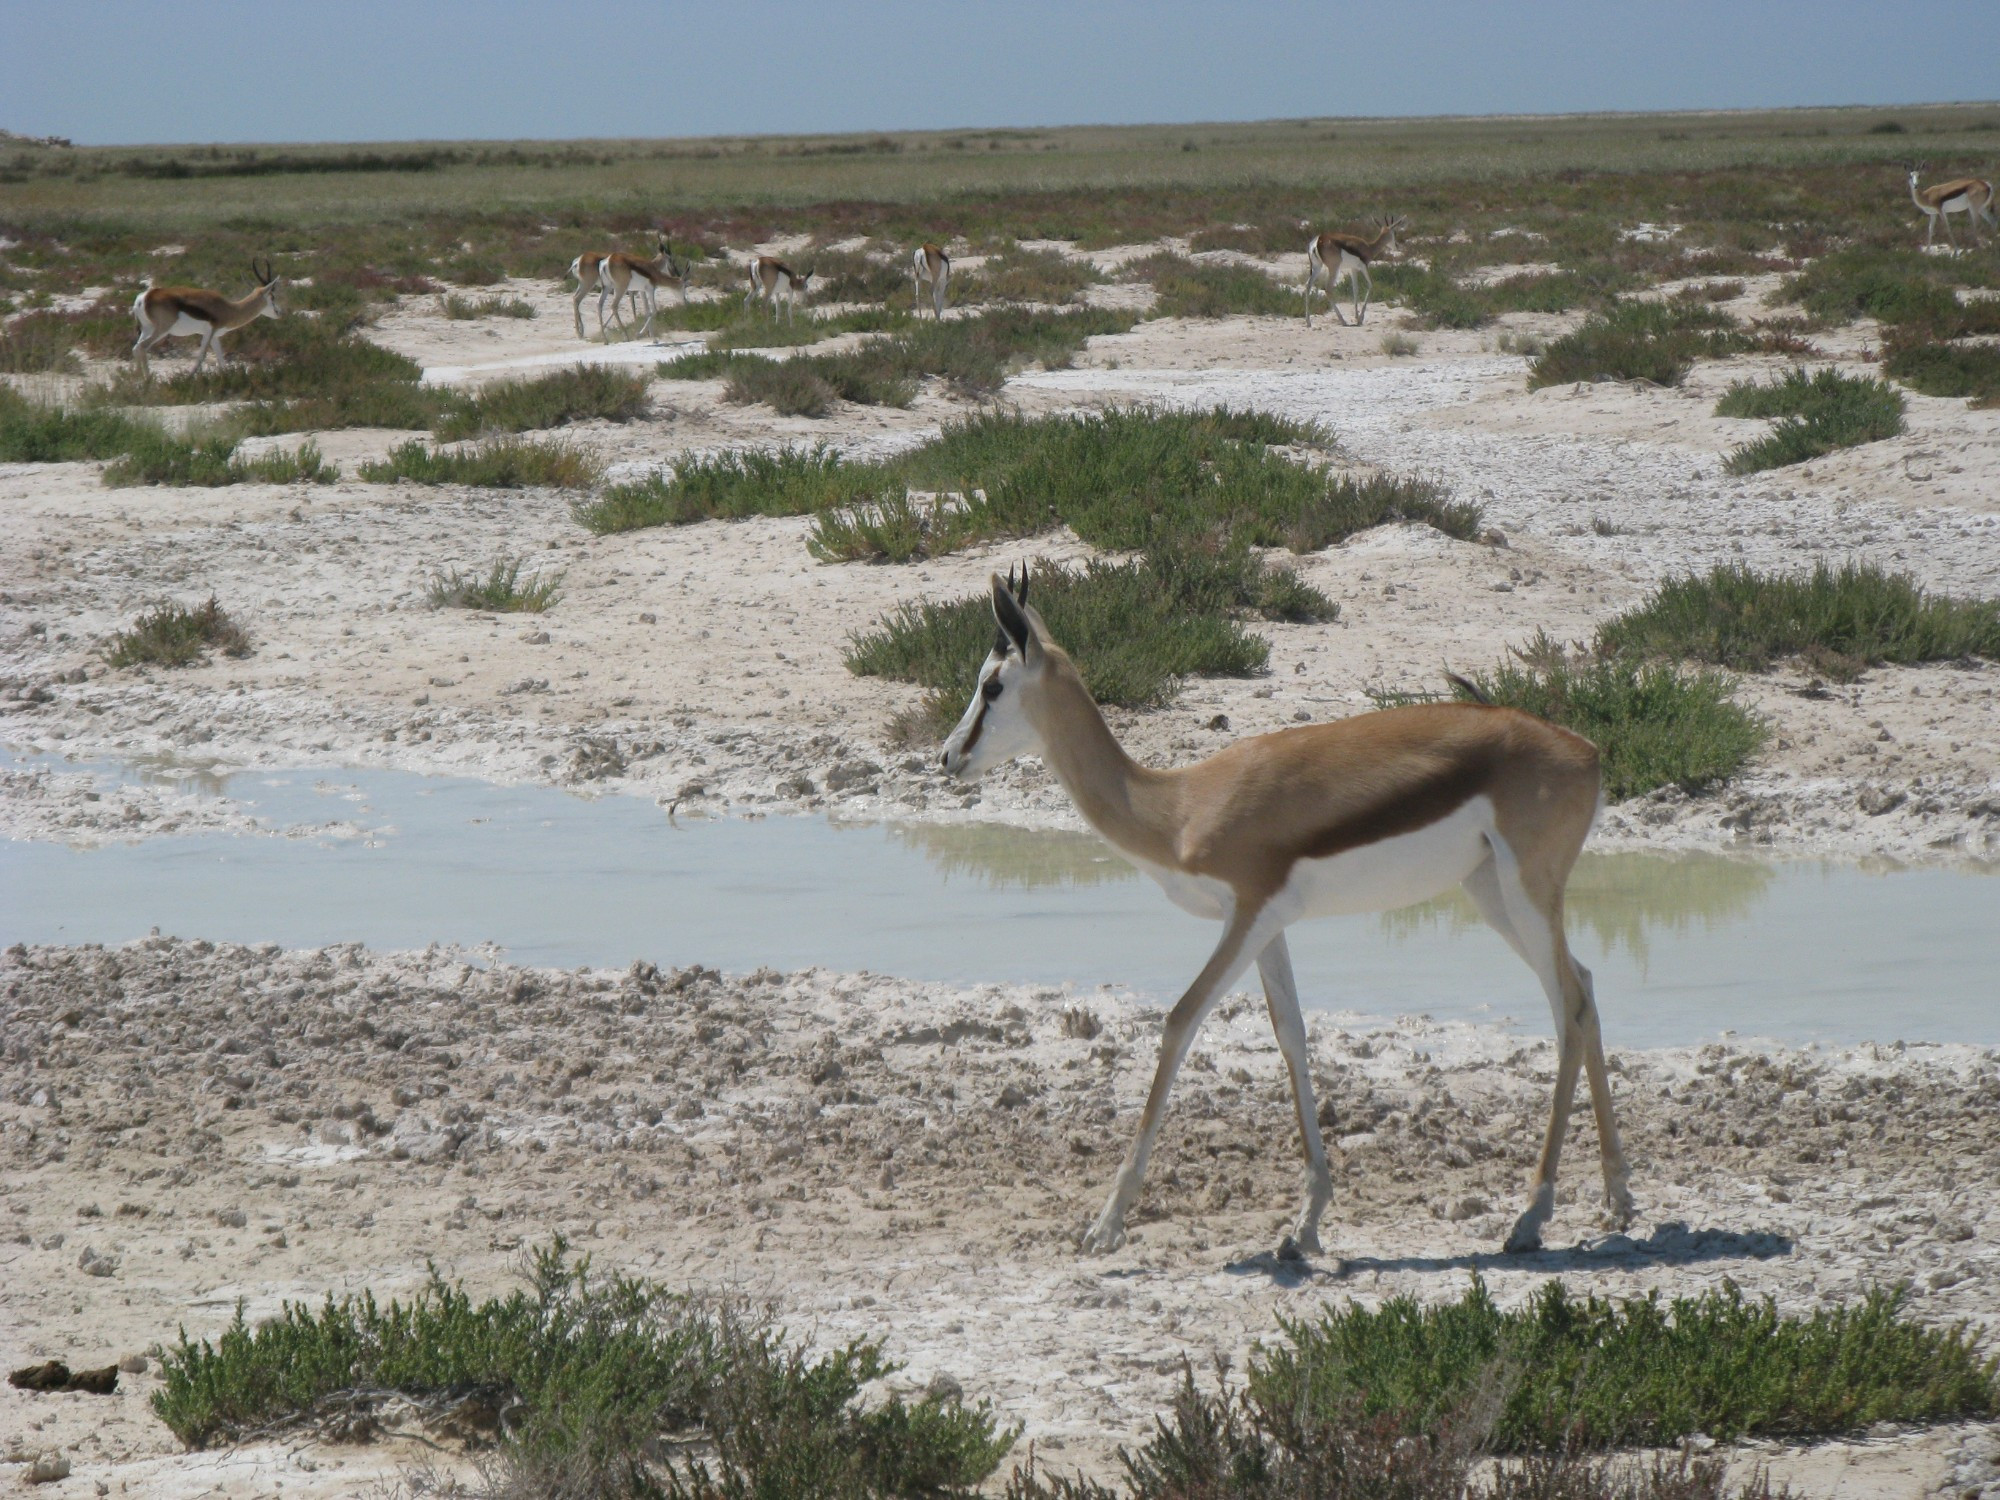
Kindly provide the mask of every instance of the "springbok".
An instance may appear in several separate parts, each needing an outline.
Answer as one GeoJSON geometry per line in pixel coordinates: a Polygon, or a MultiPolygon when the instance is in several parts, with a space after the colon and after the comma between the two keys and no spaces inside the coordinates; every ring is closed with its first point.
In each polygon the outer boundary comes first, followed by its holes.
{"type": "Polygon", "coordinates": [[[1956,249],[1956,243],[1949,220],[1954,212],[1967,215],[1974,244],[1978,244],[1977,227],[1982,220],[1990,226],[2000,230],[2000,219],[1996,219],[1993,203],[1993,186],[1988,180],[1974,178],[1955,179],[1922,189],[1918,187],[1920,166],[1908,167],[1909,194],[1927,219],[1926,247],[1933,245],[1936,227],[1943,221],[1949,242],[1956,249]]]}
{"type": "Polygon", "coordinates": [[[167,337],[198,334],[203,339],[192,372],[199,373],[212,347],[220,368],[224,358],[220,337],[244,326],[260,316],[280,316],[278,296],[283,286],[267,259],[261,266],[253,259],[252,268],[259,287],[243,298],[232,300],[210,290],[184,286],[157,287],[150,284],[137,295],[132,309],[140,331],[132,355],[142,375],[150,378],[149,353],[167,337]]]}
{"type": "Polygon", "coordinates": [[[1308,243],[1308,272],[1304,288],[1306,325],[1310,328],[1312,291],[1322,275],[1326,277],[1330,308],[1343,326],[1349,326],[1335,299],[1335,287],[1344,280],[1348,282],[1356,311],[1354,327],[1361,326],[1372,291],[1371,263],[1384,254],[1397,253],[1396,233],[1407,226],[1407,220],[1399,217],[1380,220],[1377,232],[1372,238],[1353,233],[1328,232],[1317,235],[1308,243]],[[1359,289],[1365,284],[1366,295],[1359,289]]]}
{"type": "Polygon", "coordinates": [[[938,245],[926,243],[915,249],[913,260],[913,300],[920,305],[923,287],[927,284],[931,287],[931,298],[936,316],[940,321],[946,303],[951,264],[947,253],[938,245]]]}
{"type": "Polygon", "coordinates": [[[1580,1066],[1588,1073],[1599,1137],[1606,1207],[1621,1225],[1632,1213],[1590,974],[1570,956],[1563,928],[1564,885],[1600,806],[1599,756],[1590,741],[1518,710],[1472,702],[1403,707],[1247,738],[1191,766],[1161,771],[1138,765],[1119,746],[1072,662],[1028,604],[1026,571],[990,582],[998,637],[981,667],[970,705],[942,750],[943,769],[965,779],[1022,754],[1039,754],[1093,827],[1187,912],[1224,923],[1221,939],[1203,969],[1168,1014],[1155,1074],[1134,1139],[1101,1212],[1080,1243],[1086,1253],[1109,1252],[1122,1242],[1176,1074],[1206,1013],[1254,960],[1290,1081],[1306,1164],[1304,1197],[1290,1239],[1299,1251],[1313,1250],[1333,1186],[1314,1103],[1306,1033],[1283,932],[1302,917],[1384,910],[1431,898],[1461,883],[1481,913],[1537,974],[1554,1011],[1559,1048],[1553,1103],[1531,1197],[1505,1242],[1509,1252],[1534,1249],[1553,1210],[1556,1175],[1580,1066]]]}
{"type": "Polygon", "coordinates": [[[648,259],[616,251],[604,257],[598,273],[600,283],[599,312],[600,333],[603,333],[604,299],[610,298],[614,318],[624,325],[618,311],[620,300],[628,295],[644,297],[648,315],[636,337],[644,338],[657,314],[657,292],[660,287],[670,285],[678,291],[683,307],[687,304],[687,266],[673,257],[666,237],[658,238],[656,256],[648,259]]]}
{"type": "Polygon", "coordinates": [[[806,294],[815,273],[811,268],[802,273],[796,272],[779,260],[770,256],[757,256],[749,266],[750,291],[747,301],[753,303],[761,298],[768,300],[775,312],[782,303],[789,322],[793,315],[797,298],[806,294]]]}

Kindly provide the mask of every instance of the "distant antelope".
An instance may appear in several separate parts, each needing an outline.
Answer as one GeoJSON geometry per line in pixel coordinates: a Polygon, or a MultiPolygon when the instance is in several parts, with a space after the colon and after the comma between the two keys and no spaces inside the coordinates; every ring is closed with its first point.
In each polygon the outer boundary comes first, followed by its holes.
{"type": "MultiPolygon", "coordinates": [[[[580,311],[583,299],[594,291],[600,292],[598,313],[601,336],[603,331],[603,297],[600,289],[605,285],[604,266],[614,252],[584,253],[572,261],[567,273],[578,281],[572,296],[573,313],[579,338],[586,338],[580,311]]],[[[630,288],[626,294],[632,300],[633,314],[636,319],[638,291],[630,288]]]]}
{"type": "Polygon", "coordinates": [[[1967,215],[1974,244],[1978,244],[1977,227],[1982,220],[1992,227],[2000,230],[2000,219],[1996,219],[1993,204],[1993,186],[1988,180],[1974,178],[1959,178],[1920,189],[1918,183],[1920,167],[1911,165],[1908,169],[1908,182],[1911,198],[1927,218],[1926,248],[1933,243],[1936,229],[1942,219],[1950,243],[1955,249],[1956,243],[1949,220],[1950,214],[1961,213],[1967,215]]]}
{"type": "Polygon", "coordinates": [[[656,257],[648,259],[616,251],[605,257],[598,271],[600,285],[599,310],[600,334],[603,330],[603,307],[606,297],[610,299],[614,318],[618,318],[619,301],[628,295],[643,296],[648,310],[646,319],[638,334],[642,339],[649,330],[657,314],[657,290],[669,285],[677,289],[683,306],[687,304],[687,266],[673,257],[665,236],[660,236],[656,257]]]}
{"type": "Polygon", "coordinates": [[[1398,249],[1396,233],[1407,226],[1407,219],[1398,217],[1382,219],[1373,238],[1342,232],[1325,232],[1314,237],[1308,244],[1308,273],[1305,285],[1305,318],[1310,328],[1312,292],[1323,274],[1326,278],[1330,307],[1343,326],[1349,326],[1335,299],[1335,289],[1343,279],[1348,282],[1356,311],[1354,327],[1360,327],[1373,292],[1370,264],[1385,253],[1394,254],[1398,249]]]}
{"type": "Polygon", "coordinates": [[[797,298],[807,293],[814,271],[796,272],[774,257],[760,255],[752,261],[749,268],[750,289],[749,301],[754,302],[760,298],[767,300],[776,312],[782,302],[788,321],[792,319],[797,298]]]}
{"type": "Polygon", "coordinates": [[[939,245],[924,243],[913,254],[913,298],[920,302],[923,286],[927,284],[931,287],[931,298],[935,313],[940,321],[946,302],[951,262],[945,251],[939,245]]]}
{"type": "Polygon", "coordinates": [[[167,337],[198,334],[203,339],[192,372],[199,373],[212,347],[220,367],[224,359],[220,336],[245,326],[259,316],[280,316],[278,297],[284,283],[274,275],[267,259],[261,266],[253,260],[258,289],[235,301],[210,290],[184,286],[155,287],[149,284],[136,298],[132,308],[140,331],[132,355],[142,375],[150,376],[148,354],[167,337]]]}

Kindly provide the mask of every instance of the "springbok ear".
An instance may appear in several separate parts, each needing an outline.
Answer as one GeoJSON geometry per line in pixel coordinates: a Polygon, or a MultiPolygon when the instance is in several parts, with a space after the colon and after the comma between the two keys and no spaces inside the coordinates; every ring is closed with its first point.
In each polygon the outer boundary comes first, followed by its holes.
{"type": "Polygon", "coordinates": [[[994,616],[1002,636],[1025,661],[1033,638],[1033,628],[1020,602],[1007,581],[994,574],[990,578],[994,616]]]}

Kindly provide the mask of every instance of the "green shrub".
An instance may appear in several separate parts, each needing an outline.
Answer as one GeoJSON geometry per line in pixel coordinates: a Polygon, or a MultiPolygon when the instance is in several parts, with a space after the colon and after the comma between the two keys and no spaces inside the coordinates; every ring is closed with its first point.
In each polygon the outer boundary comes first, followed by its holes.
{"type": "MultiPolygon", "coordinates": [[[[1076,569],[1041,564],[1034,572],[1034,600],[1055,639],[1069,652],[1098,702],[1129,707],[1154,706],[1171,700],[1187,676],[1250,676],[1264,667],[1269,647],[1235,622],[1237,613],[1268,610],[1284,618],[1332,619],[1339,608],[1285,571],[1263,563],[1242,547],[1170,549],[1126,564],[1092,562],[1076,569]]],[[[924,602],[901,605],[877,629],[854,638],[846,663],[857,674],[913,682],[930,690],[914,729],[939,733],[960,717],[994,635],[989,594],[981,593],[946,603],[924,602]]]]}
{"type": "Polygon", "coordinates": [[[644,374],[596,365],[581,365],[539,377],[493,382],[442,409],[432,423],[433,433],[444,442],[477,435],[547,429],[592,419],[629,423],[647,410],[649,380],[644,374]]]}
{"type": "Polygon", "coordinates": [[[1529,368],[1529,389],[1571,382],[1606,380],[1646,380],[1666,387],[1680,384],[1698,357],[1720,357],[1744,347],[1746,339],[1731,317],[1709,303],[1689,301],[1624,301],[1605,313],[1593,314],[1581,328],[1549,342],[1529,368]]]}
{"type": "Polygon", "coordinates": [[[448,572],[434,573],[427,584],[427,599],[432,608],[464,608],[500,612],[542,613],[560,599],[560,574],[521,581],[522,560],[503,557],[495,561],[486,577],[461,572],[455,567],[448,572]]]}
{"type": "Polygon", "coordinates": [[[1883,364],[1885,373],[1922,394],[1939,397],[1965,397],[1985,406],[2000,399],[2000,346],[1896,339],[1889,344],[1883,364]]]}
{"type": "Polygon", "coordinates": [[[1488,702],[1522,709],[1589,738],[1599,747],[1605,796],[1617,802],[1669,784],[1696,792],[1737,774],[1761,748],[1768,734],[1760,719],[1733,700],[1734,686],[1723,674],[1623,656],[1574,659],[1544,633],[1489,674],[1472,674],[1473,684],[1488,702]]]}
{"type": "Polygon", "coordinates": [[[449,320],[475,320],[493,317],[527,320],[538,316],[533,305],[520,298],[492,296],[473,299],[455,292],[440,298],[439,312],[449,320]]]}
{"type": "Polygon", "coordinates": [[[1936,259],[1910,247],[1890,249],[1862,244],[1837,249],[1814,260],[1805,270],[1787,280],[1779,294],[1784,300],[1800,304],[1814,317],[1825,323],[1845,323],[1863,315],[1887,323],[1947,327],[1956,320],[1958,304],[1948,279],[1951,274],[1936,259]]]}
{"type": "Polygon", "coordinates": [[[879,466],[850,464],[822,444],[809,449],[788,447],[774,451],[736,450],[705,456],[684,453],[675,463],[670,477],[657,473],[642,480],[612,485],[576,510],[579,522],[599,535],[657,525],[678,525],[713,519],[737,519],[750,516],[802,514],[856,501],[882,483],[879,466]]]}
{"type": "Polygon", "coordinates": [[[204,604],[191,608],[168,602],[140,616],[130,628],[112,635],[104,651],[105,661],[114,669],[145,665],[183,667],[205,663],[209,649],[236,659],[250,654],[250,639],[211,596],[204,604]]]}
{"type": "Polygon", "coordinates": [[[234,456],[238,440],[233,434],[196,432],[182,437],[145,424],[135,424],[124,452],[104,469],[103,483],[116,487],[148,485],[213,487],[241,483],[333,483],[340,477],[337,468],[324,460],[316,444],[309,440],[293,451],[274,451],[249,459],[234,456]]]}
{"type": "Polygon", "coordinates": [[[1846,376],[1831,368],[1810,375],[1796,366],[1781,379],[1762,385],[1746,381],[1734,382],[1717,402],[1716,413],[1723,416],[1780,418],[1768,436],[1734,449],[1724,463],[1730,473],[1744,474],[1809,460],[1834,450],[1892,437],[1904,430],[1905,397],[1878,379],[1846,376]]]}
{"type": "Polygon", "coordinates": [[[52,463],[112,458],[124,453],[154,428],[119,412],[104,410],[76,410],[30,401],[6,385],[0,383],[0,462],[52,463]]]}
{"type": "Polygon", "coordinates": [[[1298,294],[1255,267],[1240,264],[1202,262],[1169,252],[1160,252],[1133,263],[1129,270],[1135,278],[1152,283],[1157,296],[1151,313],[1157,317],[1212,318],[1236,315],[1298,316],[1301,304],[1292,300],[1298,294]]]}
{"type": "Polygon", "coordinates": [[[1875,663],[1912,663],[1973,657],[2000,658],[2000,602],[1956,599],[1930,594],[1906,575],[1890,574],[1871,564],[1850,563],[1835,569],[1819,563],[1810,574],[1763,574],[1741,565],[1719,566],[1703,577],[1689,576],[1664,583],[1646,603],[1603,625],[1597,638],[1604,650],[1689,659],[1742,670],[1763,671],[1779,658],[1805,656],[1815,669],[1846,678],[1875,663]]]}
{"type": "Polygon", "coordinates": [[[1399,264],[1376,267],[1372,272],[1376,297],[1398,302],[1425,328],[1472,329],[1490,323],[1495,311],[1488,289],[1464,284],[1443,267],[1399,264]]]}
{"type": "Polygon", "coordinates": [[[1771,1301],[1748,1301],[1733,1286],[1667,1302],[1656,1294],[1618,1301],[1572,1297],[1560,1281],[1549,1281],[1518,1311],[1502,1312],[1477,1280],[1461,1301],[1425,1306],[1401,1296],[1372,1311],[1353,1304],[1311,1321],[1286,1322],[1286,1340],[1265,1352],[1250,1371],[1253,1398],[1273,1409],[1325,1414],[1352,1400],[1426,1431],[1484,1384],[1498,1383],[1505,1395],[1489,1441],[1499,1452],[1673,1444],[1699,1431],[1724,1442],[1747,1436],[1806,1436],[1858,1431],[1877,1421],[1930,1422],[1985,1418],[2000,1410],[1993,1359],[1981,1358],[1969,1329],[1936,1329],[1905,1319],[1901,1292],[1872,1291],[1857,1305],[1818,1309],[1806,1316],[1781,1315],[1771,1301]]]}
{"type": "MultiPolygon", "coordinates": [[[[1086,288],[1105,279],[1092,264],[1048,249],[1026,249],[1013,244],[999,254],[988,257],[978,270],[953,275],[949,289],[954,300],[968,302],[992,301],[1061,304],[1075,300],[1086,288]]],[[[900,271],[902,286],[911,286],[912,280],[906,268],[900,271]]]]}
{"type": "Polygon", "coordinates": [[[405,478],[428,485],[453,484],[501,488],[545,487],[588,489],[603,477],[604,461],[567,441],[500,438],[457,450],[434,448],[417,439],[396,446],[385,460],[363,463],[358,476],[368,483],[389,483],[405,478]]]}
{"type": "Polygon", "coordinates": [[[787,1346],[782,1336],[633,1277],[597,1278],[558,1241],[534,1257],[531,1289],[478,1303],[436,1273],[412,1300],[379,1305],[372,1295],[292,1305],[252,1329],[241,1316],[214,1342],[182,1339],[164,1357],[153,1409],[185,1445],[205,1447],[322,1420],[338,1407],[346,1432],[366,1436],[380,1407],[400,1400],[435,1419],[450,1416],[500,1430],[496,1462],[518,1492],[633,1500],[662,1495],[814,1495],[856,1500],[964,1492],[993,1472],[1013,1442],[986,1406],[932,1398],[859,1401],[864,1387],[895,1371],[877,1345],[860,1339],[822,1355],[787,1346]],[[659,1444],[660,1434],[700,1436],[699,1444],[659,1444]]]}

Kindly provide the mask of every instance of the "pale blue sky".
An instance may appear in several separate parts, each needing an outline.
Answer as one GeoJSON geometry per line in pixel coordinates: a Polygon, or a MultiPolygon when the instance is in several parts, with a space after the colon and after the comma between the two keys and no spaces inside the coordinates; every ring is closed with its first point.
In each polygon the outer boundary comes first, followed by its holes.
{"type": "Polygon", "coordinates": [[[802,3],[797,0],[569,0],[177,0],[0,0],[0,127],[97,143],[606,137],[1229,120],[1300,116],[1682,109],[1989,99],[2000,93],[2000,0],[1210,0],[1049,0],[802,3]]]}

